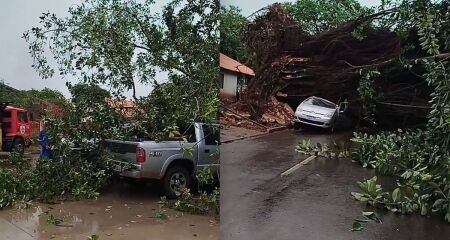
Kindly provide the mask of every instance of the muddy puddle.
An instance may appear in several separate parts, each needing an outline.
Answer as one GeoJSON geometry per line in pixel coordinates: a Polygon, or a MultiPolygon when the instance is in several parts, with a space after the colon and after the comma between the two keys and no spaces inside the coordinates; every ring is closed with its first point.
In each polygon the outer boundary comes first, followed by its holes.
{"type": "Polygon", "coordinates": [[[163,214],[157,203],[160,199],[159,192],[156,186],[137,187],[123,183],[115,183],[103,192],[97,200],[86,200],[75,202],[66,202],[52,205],[35,203],[30,207],[24,210],[14,209],[0,210],[0,239],[20,240],[25,239],[64,239],[85,240],[92,235],[98,235],[100,239],[171,239],[218,239],[219,224],[217,219],[213,216],[200,216],[185,214],[167,209],[163,214]],[[48,219],[52,217],[62,222],[56,225],[48,223],[48,219]],[[168,219],[161,219],[160,215],[167,215],[168,219]]]}

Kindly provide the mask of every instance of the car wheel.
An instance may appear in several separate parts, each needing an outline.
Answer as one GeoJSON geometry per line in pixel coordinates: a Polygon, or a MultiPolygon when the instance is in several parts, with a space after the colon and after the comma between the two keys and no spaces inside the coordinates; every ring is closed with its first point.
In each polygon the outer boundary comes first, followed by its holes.
{"type": "Polygon", "coordinates": [[[15,138],[17,139],[14,139],[13,144],[11,148],[12,153],[13,152],[16,152],[22,154],[24,153],[25,148],[25,144],[23,140],[19,138],[15,138]]]}
{"type": "Polygon", "coordinates": [[[163,180],[163,183],[165,194],[169,199],[173,199],[177,198],[182,188],[190,188],[191,186],[192,178],[190,173],[185,167],[178,165],[171,167],[166,173],[163,180]]]}
{"type": "Polygon", "coordinates": [[[294,122],[294,129],[296,129],[296,130],[301,128],[301,124],[297,122],[294,122]]]}

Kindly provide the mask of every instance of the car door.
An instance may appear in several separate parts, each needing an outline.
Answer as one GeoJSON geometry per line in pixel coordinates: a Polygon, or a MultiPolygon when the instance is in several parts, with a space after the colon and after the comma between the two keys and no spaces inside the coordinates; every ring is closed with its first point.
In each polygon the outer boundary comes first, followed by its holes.
{"type": "Polygon", "coordinates": [[[219,152],[218,154],[219,146],[219,138],[220,140],[219,125],[217,124],[201,124],[200,126],[203,137],[200,141],[198,148],[198,156],[199,156],[197,164],[200,168],[213,165],[217,166],[219,159],[219,152]]]}

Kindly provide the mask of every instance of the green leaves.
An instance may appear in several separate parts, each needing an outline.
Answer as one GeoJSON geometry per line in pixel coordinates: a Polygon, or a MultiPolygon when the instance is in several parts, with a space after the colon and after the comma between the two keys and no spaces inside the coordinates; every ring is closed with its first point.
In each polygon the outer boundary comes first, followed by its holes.
{"type": "Polygon", "coordinates": [[[382,223],[381,219],[373,212],[362,212],[363,217],[367,218],[369,220],[373,221],[377,223],[382,223]]]}
{"type": "Polygon", "coordinates": [[[307,33],[315,34],[338,26],[348,21],[369,13],[371,10],[365,7],[361,6],[359,2],[354,0],[333,1],[327,0],[320,0],[316,1],[312,0],[298,0],[294,2],[285,4],[290,14],[302,27],[307,33]]]}
{"type": "Polygon", "coordinates": [[[242,30],[247,22],[246,18],[241,13],[241,9],[235,6],[222,6],[220,9],[220,24],[219,28],[220,32],[220,52],[232,58],[244,63],[251,59],[247,54],[245,47],[242,41],[242,30]]]}
{"type": "MultiPolygon", "coordinates": [[[[76,155],[65,155],[63,154],[59,156],[65,156],[64,160],[58,159],[49,160],[47,159],[39,159],[36,164],[35,168],[26,167],[22,168],[15,166],[11,169],[5,169],[0,166],[0,208],[17,205],[27,205],[33,200],[51,203],[64,200],[76,200],[88,198],[96,198],[98,195],[98,190],[106,184],[112,172],[109,168],[106,162],[105,156],[93,156],[88,160],[80,158],[76,155]]],[[[49,224],[55,225],[61,223],[52,216],[49,216],[49,224]]]]}
{"type": "MultiPolygon", "coordinates": [[[[209,214],[218,215],[220,211],[220,191],[217,186],[214,185],[214,178],[213,174],[210,169],[207,168],[200,171],[196,174],[198,181],[198,194],[191,193],[190,189],[185,188],[181,189],[177,200],[173,201],[168,201],[165,197],[161,197],[160,206],[172,208],[178,211],[185,212],[202,215],[209,214]]],[[[165,212],[164,210],[160,209],[160,212],[165,212]]]]}
{"type": "Polygon", "coordinates": [[[417,20],[418,24],[417,25],[420,45],[427,53],[431,55],[435,55],[439,54],[439,41],[437,37],[439,31],[440,25],[440,21],[436,21],[435,13],[428,12],[424,13],[417,13],[417,20]]]}
{"type": "Polygon", "coordinates": [[[99,238],[99,236],[97,235],[92,235],[88,237],[87,240],[98,240],[99,238]]]}
{"type": "Polygon", "coordinates": [[[137,2],[132,0],[120,1],[99,0],[87,1],[70,8],[68,17],[60,18],[53,14],[44,13],[38,26],[32,28],[23,35],[29,45],[30,53],[34,60],[33,66],[44,79],[53,76],[54,70],[48,63],[48,56],[52,57],[58,64],[57,70],[62,77],[77,77],[79,82],[91,85],[108,85],[113,96],[120,97],[125,90],[132,90],[134,100],[138,100],[135,94],[137,81],[154,87],[151,97],[142,101],[151,105],[142,107],[146,112],[139,117],[147,123],[147,128],[160,132],[167,128],[202,118],[209,120],[218,118],[218,95],[217,86],[219,37],[218,32],[219,4],[217,0],[199,1],[191,1],[173,0],[165,7],[162,13],[154,13],[154,1],[137,2]],[[156,71],[166,71],[169,80],[158,84],[154,79],[156,71]]]}
{"type": "Polygon", "coordinates": [[[362,101],[362,112],[364,123],[370,126],[376,126],[375,117],[375,113],[377,97],[373,82],[382,74],[378,70],[374,69],[368,69],[366,70],[360,71],[361,78],[359,82],[359,86],[357,89],[358,92],[362,101]]]}
{"type": "Polygon", "coordinates": [[[355,232],[356,231],[361,231],[364,229],[363,224],[367,223],[372,221],[378,223],[382,223],[381,219],[373,212],[362,212],[362,215],[355,218],[355,219],[352,225],[351,231],[355,232]]]}
{"type": "Polygon", "coordinates": [[[360,221],[357,221],[353,222],[352,226],[351,231],[362,231],[363,229],[363,227],[360,221]]]}
{"type": "Polygon", "coordinates": [[[340,144],[334,143],[331,147],[326,144],[316,143],[316,145],[312,145],[310,141],[302,140],[302,142],[299,142],[296,147],[296,151],[302,154],[307,155],[313,155],[331,158],[332,157],[340,158],[347,157],[349,156],[349,152],[346,145],[344,144],[340,144]]]}
{"type": "Polygon", "coordinates": [[[62,223],[64,221],[61,219],[56,218],[51,214],[47,219],[47,224],[50,225],[58,225],[62,223]]]}
{"type": "Polygon", "coordinates": [[[381,185],[377,184],[377,178],[376,176],[372,177],[372,178],[362,182],[357,183],[361,191],[360,193],[356,192],[351,193],[354,198],[359,201],[366,202],[371,205],[373,206],[377,206],[381,204],[385,201],[385,198],[384,198],[387,193],[382,190],[381,185]]]}
{"type": "Polygon", "coordinates": [[[401,196],[401,192],[399,188],[396,188],[392,193],[392,200],[393,202],[397,202],[399,201],[401,196]]]}

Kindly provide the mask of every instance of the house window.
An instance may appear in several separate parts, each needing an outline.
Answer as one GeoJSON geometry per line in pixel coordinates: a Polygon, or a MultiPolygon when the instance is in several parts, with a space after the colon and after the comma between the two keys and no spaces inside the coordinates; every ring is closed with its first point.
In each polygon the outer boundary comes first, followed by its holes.
{"type": "Polygon", "coordinates": [[[223,89],[224,85],[224,73],[221,73],[220,83],[218,84],[220,84],[220,88],[223,89]]]}

